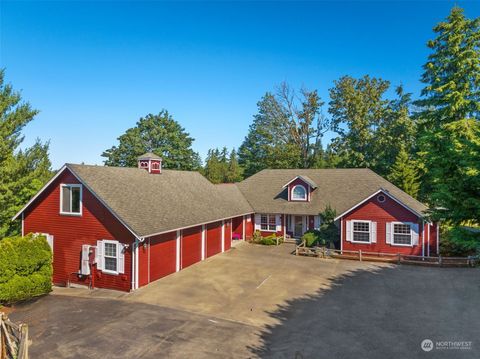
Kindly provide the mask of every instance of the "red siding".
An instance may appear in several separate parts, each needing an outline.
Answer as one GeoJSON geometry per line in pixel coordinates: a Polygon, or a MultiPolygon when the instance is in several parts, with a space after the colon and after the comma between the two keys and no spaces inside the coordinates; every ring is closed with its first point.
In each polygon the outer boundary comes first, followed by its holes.
{"type": "Polygon", "coordinates": [[[239,217],[236,217],[232,219],[232,231],[235,235],[236,234],[240,235],[240,238],[243,238],[243,216],[239,217]]]}
{"type": "Polygon", "coordinates": [[[378,202],[375,196],[343,217],[342,244],[344,250],[358,250],[374,252],[410,254],[418,255],[422,255],[422,237],[425,233],[422,229],[422,221],[414,214],[387,196],[384,203],[378,202]],[[414,222],[419,224],[419,244],[413,247],[397,246],[391,245],[386,243],[386,223],[396,221],[414,222]],[[367,244],[346,242],[346,220],[369,220],[377,222],[377,243],[367,244]]]}
{"type": "Polygon", "coordinates": [[[202,247],[202,226],[198,226],[182,230],[181,247],[181,268],[185,268],[197,262],[201,261],[202,255],[201,251],[202,247]]]}
{"type": "Polygon", "coordinates": [[[232,234],[232,221],[230,220],[226,220],[225,223],[224,232],[225,230],[224,241],[224,250],[226,251],[230,249],[231,248],[232,234]]]}
{"type": "Polygon", "coordinates": [[[150,282],[149,277],[149,259],[150,243],[148,239],[145,239],[144,242],[139,244],[138,251],[138,261],[139,261],[138,265],[139,275],[138,274],[139,287],[147,284],[150,282]]]}
{"type": "Polygon", "coordinates": [[[300,179],[296,179],[296,180],[289,184],[288,189],[289,193],[289,197],[288,197],[290,201],[299,202],[305,202],[305,200],[295,200],[291,199],[293,198],[292,193],[293,189],[296,185],[300,185],[304,186],[307,192],[307,201],[311,200],[310,199],[310,186],[302,180],[300,179]]]}
{"type": "Polygon", "coordinates": [[[222,229],[222,223],[220,220],[219,222],[211,223],[207,225],[206,244],[206,257],[209,257],[218,253],[221,252],[222,229]]]}
{"type": "Polygon", "coordinates": [[[171,232],[159,235],[149,238],[150,244],[150,281],[154,281],[163,277],[176,271],[176,231],[171,232]]]}
{"type": "Polygon", "coordinates": [[[59,215],[60,193],[60,183],[67,183],[75,184],[80,182],[67,169],[43,192],[25,212],[24,217],[24,233],[39,232],[52,234],[54,238],[53,280],[55,284],[65,285],[69,277],[72,282],[88,284],[88,280],[79,280],[73,273],[79,271],[80,267],[82,244],[89,244],[96,247],[97,240],[106,239],[116,240],[130,245],[125,252],[125,275],[112,275],[98,272],[95,281],[95,286],[98,287],[129,291],[131,286],[131,254],[134,237],[87,189],[83,186],[82,216],[59,215]]]}

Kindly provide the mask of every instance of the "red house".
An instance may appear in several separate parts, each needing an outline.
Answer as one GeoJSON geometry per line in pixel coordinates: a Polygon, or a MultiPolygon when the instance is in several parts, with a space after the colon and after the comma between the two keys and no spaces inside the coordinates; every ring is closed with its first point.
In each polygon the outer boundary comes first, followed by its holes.
{"type": "Polygon", "coordinates": [[[255,212],[255,229],[260,231],[264,236],[274,233],[299,238],[308,230],[319,228],[321,223],[320,213],[329,205],[339,214],[335,220],[339,228],[341,249],[372,252],[412,254],[429,256],[438,253],[438,224],[428,222],[425,218],[427,207],[369,169],[281,169],[279,170],[264,170],[246,179],[237,185],[255,212]]]}
{"type": "Polygon", "coordinates": [[[138,168],[127,168],[66,164],[14,217],[22,219],[22,233],[40,233],[46,235],[53,251],[53,283],[61,285],[70,282],[126,291],[133,290],[230,248],[234,231],[244,239],[253,233],[252,209],[236,186],[221,187],[212,184],[198,172],[162,170],[160,157],[148,153],[138,159],[138,168]]]}
{"type": "Polygon", "coordinates": [[[321,223],[320,214],[328,204],[340,214],[336,219],[343,249],[426,255],[438,254],[438,233],[436,224],[424,220],[427,207],[368,169],[264,170],[236,184],[213,185],[198,172],[163,170],[161,157],[148,153],[138,158],[138,168],[128,168],[66,164],[14,217],[22,219],[22,233],[40,233],[46,235],[53,252],[53,283],[63,285],[70,282],[126,291],[133,290],[219,253],[229,250],[234,239],[249,239],[257,229],[264,235],[275,234],[300,238],[308,229],[318,228],[321,223]]]}

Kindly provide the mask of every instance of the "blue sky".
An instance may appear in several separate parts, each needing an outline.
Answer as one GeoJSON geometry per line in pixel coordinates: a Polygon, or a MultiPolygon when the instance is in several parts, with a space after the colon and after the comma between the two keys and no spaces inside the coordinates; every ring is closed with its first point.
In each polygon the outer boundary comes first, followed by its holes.
{"type": "Polygon", "coordinates": [[[135,123],[141,116],[167,109],[195,139],[194,148],[204,157],[210,147],[238,147],[246,135],[260,97],[284,80],[293,86],[317,89],[324,100],[328,102],[328,90],[336,79],[344,75],[361,76],[368,74],[390,80],[394,85],[403,84],[406,90],[418,95],[421,85],[418,80],[428,53],[425,42],[433,37],[432,27],[447,16],[454,3],[464,7],[468,17],[480,16],[480,2],[427,1],[281,2],[114,2],[10,2],[0,1],[0,67],[5,68],[7,80],[41,113],[25,128],[26,146],[38,138],[51,141],[51,158],[55,169],[66,162],[102,164],[102,151],[117,143],[116,138],[135,123]]]}

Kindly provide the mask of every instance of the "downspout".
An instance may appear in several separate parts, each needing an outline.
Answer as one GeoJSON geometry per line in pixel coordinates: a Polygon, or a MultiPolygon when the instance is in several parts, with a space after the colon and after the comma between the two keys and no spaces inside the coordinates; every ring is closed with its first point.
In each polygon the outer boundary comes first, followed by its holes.
{"type": "Polygon", "coordinates": [[[24,235],[24,212],[22,212],[21,227],[21,234],[23,238],[24,235]]]}
{"type": "Polygon", "coordinates": [[[439,248],[440,236],[440,232],[439,228],[440,226],[440,222],[439,220],[436,224],[436,242],[437,256],[439,256],[439,248]]]}
{"type": "Polygon", "coordinates": [[[422,229],[421,233],[422,239],[422,256],[423,258],[425,253],[424,249],[425,241],[424,242],[425,232],[425,223],[423,219],[422,220],[422,229]]]}
{"type": "Polygon", "coordinates": [[[427,237],[428,242],[427,249],[427,257],[430,257],[430,232],[431,228],[430,227],[430,223],[427,223],[427,230],[428,228],[427,237]]]}
{"type": "Polygon", "coordinates": [[[136,250],[135,250],[137,238],[132,244],[132,250],[131,261],[132,265],[131,274],[131,289],[132,291],[135,290],[135,254],[136,250]]]}
{"type": "Polygon", "coordinates": [[[340,246],[341,254],[343,254],[343,217],[341,217],[340,222],[340,246]]]}

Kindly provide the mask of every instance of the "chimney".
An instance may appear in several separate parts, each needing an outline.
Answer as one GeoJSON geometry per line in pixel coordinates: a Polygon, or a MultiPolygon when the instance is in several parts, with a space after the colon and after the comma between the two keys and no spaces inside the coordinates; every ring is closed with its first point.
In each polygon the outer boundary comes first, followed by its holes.
{"type": "Polygon", "coordinates": [[[162,170],[162,158],[158,156],[153,153],[147,153],[137,158],[139,159],[138,160],[138,168],[146,169],[149,173],[154,174],[160,174],[162,170]]]}

